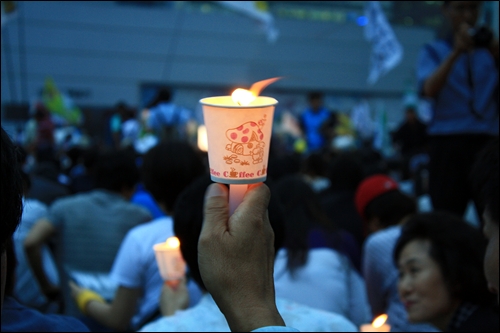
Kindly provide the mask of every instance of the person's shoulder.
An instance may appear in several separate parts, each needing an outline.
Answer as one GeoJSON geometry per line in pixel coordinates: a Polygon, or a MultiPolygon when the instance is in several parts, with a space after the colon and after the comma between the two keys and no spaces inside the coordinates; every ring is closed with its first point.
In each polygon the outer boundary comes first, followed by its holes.
{"type": "Polygon", "coordinates": [[[128,233],[129,237],[140,239],[147,236],[151,235],[164,234],[169,231],[173,228],[173,219],[169,216],[164,216],[159,218],[158,218],[146,223],[140,224],[130,229],[128,233]]]}
{"type": "Polygon", "coordinates": [[[314,308],[288,300],[287,299],[277,298],[275,303],[287,326],[296,328],[300,331],[319,332],[323,331],[324,332],[341,331],[346,332],[356,332],[357,330],[356,326],[350,321],[342,315],[314,308]]]}
{"type": "Polygon", "coordinates": [[[385,246],[392,245],[395,240],[396,241],[400,234],[401,230],[401,226],[397,225],[394,225],[381,230],[374,233],[369,236],[368,237],[365,242],[365,246],[368,248],[373,247],[385,246]]]}

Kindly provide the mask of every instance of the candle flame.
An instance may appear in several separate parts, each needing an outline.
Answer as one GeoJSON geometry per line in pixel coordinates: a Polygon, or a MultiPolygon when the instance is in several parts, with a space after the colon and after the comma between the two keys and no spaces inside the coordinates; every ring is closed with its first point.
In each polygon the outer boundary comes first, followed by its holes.
{"type": "Polygon", "coordinates": [[[256,99],[256,98],[264,88],[276,81],[282,78],[280,77],[277,77],[259,81],[253,84],[249,90],[238,88],[233,92],[231,96],[234,102],[240,105],[246,106],[256,99]]]}
{"type": "Polygon", "coordinates": [[[386,314],[383,314],[377,317],[373,320],[372,325],[373,327],[378,328],[382,326],[386,321],[388,317],[386,314]]]}
{"type": "Polygon", "coordinates": [[[231,96],[234,102],[240,105],[246,106],[250,104],[251,102],[255,100],[256,96],[250,91],[245,89],[239,88],[237,88],[232,94],[231,96]]]}
{"type": "Polygon", "coordinates": [[[176,237],[169,237],[166,241],[166,243],[167,247],[172,248],[179,248],[180,244],[180,242],[178,238],[176,237]]]}
{"type": "Polygon", "coordinates": [[[264,80],[259,81],[251,85],[250,91],[256,96],[259,96],[260,93],[264,88],[278,80],[279,80],[283,77],[274,77],[276,78],[272,78],[264,80]]]}

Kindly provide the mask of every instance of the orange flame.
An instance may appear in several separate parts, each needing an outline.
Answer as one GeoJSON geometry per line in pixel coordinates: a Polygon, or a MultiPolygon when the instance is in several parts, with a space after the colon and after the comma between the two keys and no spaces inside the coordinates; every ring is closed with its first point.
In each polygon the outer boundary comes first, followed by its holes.
{"type": "Polygon", "coordinates": [[[233,92],[231,96],[234,102],[240,105],[246,106],[250,104],[260,93],[263,89],[277,80],[281,79],[281,77],[277,77],[268,79],[260,81],[253,84],[249,90],[238,88],[233,92]]]}
{"type": "Polygon", "coordinates": [[[166,241],[166,246],[173,249],[175,248],[179,248],[180,244],[180,242],[178,238],[176,237],[169,237],[166,241]]]}
{"type": "Polygon", "coordinates": [[[373,320],[372,325],[373,327],[378,328],[382,326],[386,321],[388,317],[386,314],[381,314],[383,315],[380,315],[373,320]]]}

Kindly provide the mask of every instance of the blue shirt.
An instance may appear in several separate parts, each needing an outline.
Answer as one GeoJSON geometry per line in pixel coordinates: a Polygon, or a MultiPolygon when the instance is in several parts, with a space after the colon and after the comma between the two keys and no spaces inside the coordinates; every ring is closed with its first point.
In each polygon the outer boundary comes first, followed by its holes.
{"type": "MultiPolygon", "coordinates": [[[[431,101],[433,112],[428,128],[428,135],[475,134],[481,134],[498,135],[499,131],[498,102],[498,69],[495,64],[494,58],[486,48],[478,48],[469,53],[464,53],[457,58],[449,74],[444,86],[435,98],[431,101]]],[[[417,64],[417,75],[419,91],[422,92],[424,83],[450,54],[453,48],[449,40],[437,40],[424,46],[420,52],[417,64]]]]}
{"type": "Polygon", "coordinates": [[[325,121],[329,119],[331,113],[325,108],[322,108],[315,113],[311,108],[307,108],[301,116],[301,121],[303,125],[304,129],[309,152],[311,152],[322,148],[325,144],[325,140],[321,134],[320,131],[321,126],[325,121]]]}
{"type": "Polygon", "coordinates": [[[155,219],[165,216],[165,213],[161,209],[158,204],[149,192],[145,189],[143,184],[139,183],[136,187],[136,190],[130,201],[147,209],[151,214],[154,220],[155,219]]]}
{"type": "Polygon", "coordinates": [[[89,332],[89,329],[81,322],[74,317],[52,314],[44,314],[19,304],[13,297],[5,297],[3,304],[1,315],[1,331],[4,332],[89,332]]]}

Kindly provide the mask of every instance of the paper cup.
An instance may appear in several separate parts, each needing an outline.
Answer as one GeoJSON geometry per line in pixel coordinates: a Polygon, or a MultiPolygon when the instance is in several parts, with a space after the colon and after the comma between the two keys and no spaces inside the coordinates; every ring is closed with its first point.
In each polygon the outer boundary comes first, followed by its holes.
{"type": "Polygon", "coordinates": [[[207,130],[209,166],[212,181],[227,184],[251,184],[265,181],[267,177],[267,169],[274,111],[277,100],[269,97],[259,96],[247,106],[241,106],[235,103],[230,96],[207,97],[199,101],[203,108],[204,120],[207,130]]]}
{"type": "Polygon", "coordinates": [[[175,280],[180,279],[184,277],[186,272],[186,265],[184,260],[178,248],[176,249],[166,248],[162,242],[161,244],[156,244],[153,248],[155,252],[155,255],[160,274],[165,281],[171,280],[175,280]]]}

